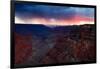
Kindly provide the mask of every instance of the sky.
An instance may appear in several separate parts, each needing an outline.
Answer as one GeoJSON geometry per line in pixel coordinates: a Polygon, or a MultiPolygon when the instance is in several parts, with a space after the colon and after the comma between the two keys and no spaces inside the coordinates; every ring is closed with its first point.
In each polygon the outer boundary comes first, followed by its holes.
{"type": "Polygon", "coordinates": [[[58,25],[62,26],[69,25],[74,25],[89,24],[94,24],[94,8],[78,7],[63,6],[59,6],[45,5],[41,5],[29,3],[15,3],[15,23],[18,24],[36,24],[51,25],[58,25]]]}

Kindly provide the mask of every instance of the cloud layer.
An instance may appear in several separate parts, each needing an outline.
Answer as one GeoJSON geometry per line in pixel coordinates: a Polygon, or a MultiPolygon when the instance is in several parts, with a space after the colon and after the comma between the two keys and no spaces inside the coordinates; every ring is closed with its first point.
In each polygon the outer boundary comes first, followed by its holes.
{"type": "Polygon", "coordinates": [[[84,23],[86,22],[87,24],[87,22],[91,24],[91,21],[93,24],[94,18],[94,8],[89,8],[77,7],[61,6],[57,6],[45,5],[41,5],[26,3],[16,3],[15,6],[15,23],[22,23],[29,24],[27,23],[38,24],[45,24],[50,25],[48,24],[53,25],[57,25],[55,24],[60,25],[80,24],[80,22],[84,22],[84,23]]]}

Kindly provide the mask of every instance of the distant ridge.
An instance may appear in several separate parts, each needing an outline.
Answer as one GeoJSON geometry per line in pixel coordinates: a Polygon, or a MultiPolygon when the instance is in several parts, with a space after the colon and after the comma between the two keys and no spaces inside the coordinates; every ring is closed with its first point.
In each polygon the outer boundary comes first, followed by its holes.
{"type": "Polygon", "coordinates": [[[54,31],[68,32],[72,31],[73,30],[78,30],[81,28],[79,27],[90,26],[94,26],[94,24],[89,24],[79,25],[75,25],[63,26],[59,26],[51,27],[53,28],[40,24],[15,24],[15,32],[17,32],[25,35],[26,34],[34,34],[43,36],[44,35],[48,35],[52,33],[54,31]]]}

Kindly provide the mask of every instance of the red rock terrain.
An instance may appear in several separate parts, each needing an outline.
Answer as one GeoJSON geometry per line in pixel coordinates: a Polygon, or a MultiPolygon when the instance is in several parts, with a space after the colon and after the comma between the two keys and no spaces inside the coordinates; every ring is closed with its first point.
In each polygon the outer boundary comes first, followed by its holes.
{"type": "Polygon", "coordinates": [[[26,62],[27,62],[28,58],[32,55],[32,37],[31,36],[27,36],[26,34],[26,36],[17,34],[15,32],[15,64],[22,64],[26,62]]]}
{"type": "Polygon", "coordinates": [[[96,53],[95,38],[95,32],[92,27],[88,25],[83,25],[85,26],[80,26],[82,27],[78,30],[73,31],[69,37],[66,35],[61,35],[56,37],[56,43],[53,48],[49,51],[42,61],[42,63],[46,64],[61,63],[65,63],[80,62],[84,62],[95,61],[96,57],[96,53]],[[78,38],[76,41],[76,37],[78,37],[78,38]]]}
{"type": "MultiPolygon", "coordinates": [[[[28,36],[29,32],[24,34],[26,34],[26,35],[18,33],[15,33],[15,62],[16,66],[23,65],[34,65],[32,66],[47,64],[53,64],[66,63],[83,62],[92,62],[96,61],[96,41],[95,26],[93,25],[83,25],[79,26],[71,26],[57,27],[53,29],[47,27],[44,29],[43,28],[46,26],[41,26],[42,28],[44,30],[41,31],[37,31],[39,30],[33,31],[35,30],[31,28],[35,26],[29,26],[29,30],[27,30],[25,27],[24,33],[25,31],[25,30],[29,31],[33,34],[29,35],[28,36]],[[37,33],[34,33],[35,31],[37,33]],[[49,34],[47,33],[48,31],[49,33],[49,34]]],[[[23,31],[24,30],[20,31],[23,32],[23,31]]],[[[39,29],[40,27],[39,25],[39,29]]]]}

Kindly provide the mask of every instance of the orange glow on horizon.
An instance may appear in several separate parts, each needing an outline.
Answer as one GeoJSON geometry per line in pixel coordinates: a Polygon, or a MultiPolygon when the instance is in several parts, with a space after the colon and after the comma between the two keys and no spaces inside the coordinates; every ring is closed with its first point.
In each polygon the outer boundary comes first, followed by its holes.
{"type": "Polygon", "coordinates": [[[94,24],[94,18],[89,18],[81,16],[82,17],[78,16],[76,16],[71,19],[57,19],[53,18],[49,19],[41,18],[36,18],[23,20],[19,19],[16,17],[15,18],[15,23],[18,24],[37,24],[50,25],[57,25],[61,26],[70,25],[77,25],[90,24],[94,24]]]}

